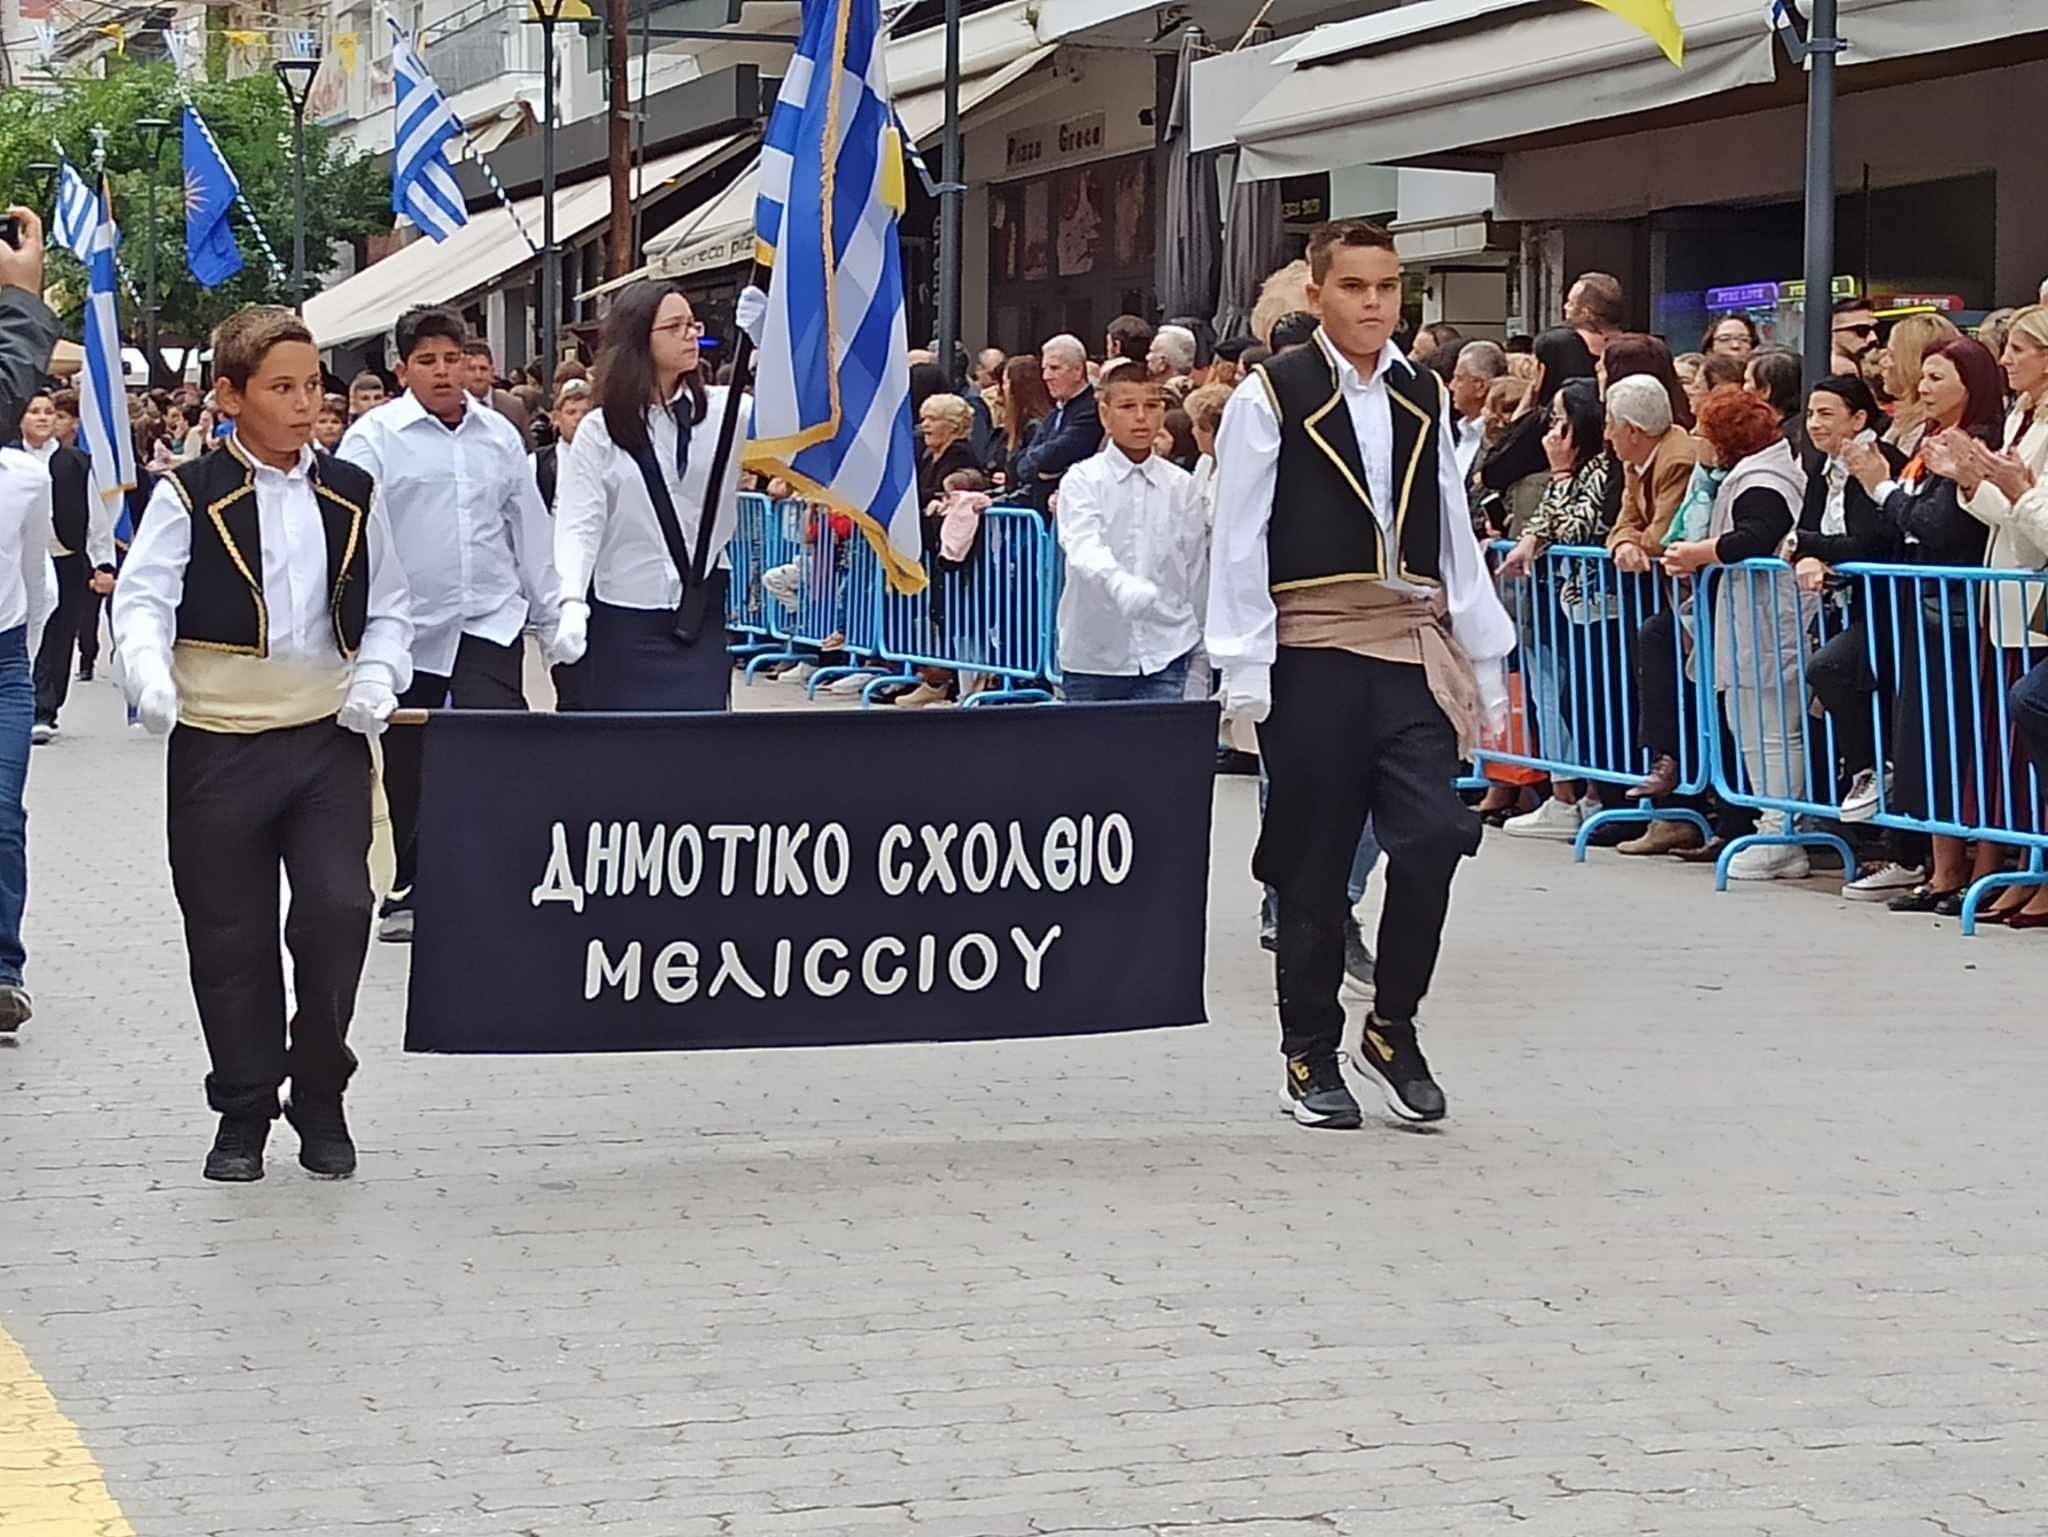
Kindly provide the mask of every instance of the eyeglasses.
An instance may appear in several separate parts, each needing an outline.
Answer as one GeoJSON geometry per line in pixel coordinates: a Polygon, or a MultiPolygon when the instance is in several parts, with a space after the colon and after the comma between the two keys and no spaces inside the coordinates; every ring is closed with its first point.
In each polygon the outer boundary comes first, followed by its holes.
{"type": "Polygon", "coordinates": [[[654,333],[667,335],[681,335],[692,339],[702,337],[708,329],[704,323],[694,318],[686,321],[674,321],[657,325],[652,328],[654,333]]]}

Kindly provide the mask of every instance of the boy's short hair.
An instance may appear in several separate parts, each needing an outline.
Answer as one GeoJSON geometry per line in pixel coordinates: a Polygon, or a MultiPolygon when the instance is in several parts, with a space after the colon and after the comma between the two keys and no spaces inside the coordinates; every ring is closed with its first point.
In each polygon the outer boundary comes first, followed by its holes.
{"type": "Polygon", "coordinates": [[[394,328],[394,342],[398,358],[408,360],[421,342],[437,338],[451,341],[466,350],[469,339],[469,331],[466,323],[458,313],[449,306],[417,306],[401,314],[394,328]]]}
{"type": "Polygon", "coordinates": [[[76,418],[80,412],[80,401],[78,392],[74,389],[66,388],[55,391],[50,397],[54,410],[61,415],[68,415],[76,418]]]}
{"type": "Polygon", "coordinates": [[[323,397],[320,409],[320,414],[332,414],[346,419],[348,413],[347,400],[340,395],[328,394],[323,397]]]}
{"type": "Polygon", "coordinates": [[[374,386],[380,389],[386,388],[385,382],[381,375],[372,370],[365,370],[354,377],[350,385],[351,391],[368,386],[374,386]]]}
{"type": "Polygon", "coordinates": [[[1133,385],[1158,388],[1157,381],[1152,380],[1144,363],[1126,358],[1112,360],[1102,369],[1097,382],[1098,391],[1103,392],[1120,385],[1133,385]]]}
{"type": "Polygon", "coordinates": [[[972,468],[953,471],[942,479],[942,488],[948,491],[985,492],[990,489],[990,481],[983,472],[972,468]]]}
{"type": "Polygon", "coordinates": [[[495,358],[489,343],[485,339],[470,337],[463,345],[464,355],[470,357],[480,357],[491,361],[495,368],[495,358]]]}
{"type": "Polygon", "coordinates": [[[1378,249],[1393,252],[1396,248],[1393,235],[1380,225],[1361,219],[1344,219],[1318,225],[1308,237],[1307,252],[1312,282],[1320,284],[1327,278],[1334,251],[1341,248],[1378,249]]]}
{"type": "Polygon", "coordinates": [[[280,343],[293,341],[313,344],[313,336],[303,320],[289,308],[273,305],[252,305],[237,311],[215,327],[212,338],[215,375],[228,379],[238,390],[245,388],[270,350],[280,343]]]}

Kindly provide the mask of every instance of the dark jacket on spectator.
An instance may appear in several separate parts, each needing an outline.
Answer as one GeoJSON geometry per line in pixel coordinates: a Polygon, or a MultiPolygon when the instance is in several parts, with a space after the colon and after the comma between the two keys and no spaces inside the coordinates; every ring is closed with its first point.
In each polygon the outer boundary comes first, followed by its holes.
{"type": "Polygon", "coordinates": [[[77,450],[58,444],[49,462],[52,485],[52,526],[56,541],[72,554],[83,555],[87,552],[90,520],[89,464],[86,456],[77,450]]]}
{"type": "Polygon", "coordinates": [[[20,414],[46,375],[59,328],[55,315],[39,296],[14,287],[0,288],[0,443],[18,438],[20,414]]]}
{"type": "Polygon", "coordinates": [[[1029,447],[1015,462],[1014,499],[1045,512],[1064,472],[1099,451],[1104,438],[1095,392],[1092,385],[1056,408],[1029,447]]]}
{"type": "MultiPolygon", "coordinates": [[[[1898,559],[1899,543],[1867,491],[1853,475],[1847,478],[1843,497],[1844,533],[1832,536],[1821,532],[1827,502],[1826,461],[1823,457],[1808,479],[1807,491],[1798,524],[1799,534],[1795,558],[1812,557],[1832,566],[1853,562],[1889,562],[1898,559]]],[[[1891,474],[1896,475],[1906,462],[1904,454],[1893,445],[1878,443],[1891,474]]]]}

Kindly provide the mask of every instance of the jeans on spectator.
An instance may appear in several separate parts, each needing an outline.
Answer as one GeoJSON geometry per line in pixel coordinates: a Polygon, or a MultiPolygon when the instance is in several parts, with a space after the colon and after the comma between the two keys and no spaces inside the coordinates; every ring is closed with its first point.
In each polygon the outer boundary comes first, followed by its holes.
{"type": "MultiPolygon", "coordinates": [[[[1381,858],[1382,851],[1374,833],[1373,823],[1369,813],[1355,849],[1347,881],[1347,896],[1350,909],[1355,909],[1366,893],[1371,873],[1381,858]]],[[[1276,933],[1278,924],[1278,893],[1274,886],[1264,885],[1260,917],[1262,933],[1276,933]]],[[[1260,763],[1258,801],[1260,816],[1263,822],[1270,791],[1270,784],[1262,758],[1260,763]]]]}
{"type": "Polygon", "coordinates": [[[1067,701],[1077,703],[1152,702],[1176,702],[1183,698],[1190,657],[1183,655],[1153,674],[1105,675],[1065,671],[1062,686],[1067,701]]]}
{"type": "Polygon", "coordinates": [[[2026,756],[2044,780],[2048,780],[2048,660],[2043,660],[2027,672],[2012,689],[2010,697],[2011,714],[2026,756]]]}
{"type": "Polygon", "coordinates": [[[25,787],[35,709],[34,683],[27,647],[27,625],[22,624],[0,633],[0,982],[20,983],[26,959],[20,932],[27,892],[25,787]]]}

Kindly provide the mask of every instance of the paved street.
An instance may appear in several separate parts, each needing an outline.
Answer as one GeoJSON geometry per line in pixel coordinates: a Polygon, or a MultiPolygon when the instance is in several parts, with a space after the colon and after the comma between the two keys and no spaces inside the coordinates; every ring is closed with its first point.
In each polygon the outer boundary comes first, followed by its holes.
{"type": "Polygon", "coordinates": [[[398,1051],[406,951],[376,949],[357,1023],[359,1178],[339,1185],[304,1178],[285,1132],[259,1186],[204,1183],[203,1060],[161,848],[161,744],[123,732],[114,688],[87,686],[32,766],[31,980],[40,1013],[0,1062],[0,1325],[29,1363],[0,1350],[0,1530],[7,1537],[785,1537],[1270,1536],[1453,1533],[2037,1537],[2048,1528],[2048,1224],[2043,1195],[2046,941],[1850,907],[1824,882],[1714,895],[1705,871],[1491,840],[1462,877],[1425,1038],[1453,1105],[1442,1132],[1308,1133],[1279,1118],[1270,971],[1255,942],[1250,780],[1217,791],[1209,1026],[1185,1031],[1016,1045],[594,1059],[408,1059],[398,1051]],[[33,1367],[105,1476],[75,1454],[23,1450],[33,1367]]]}

